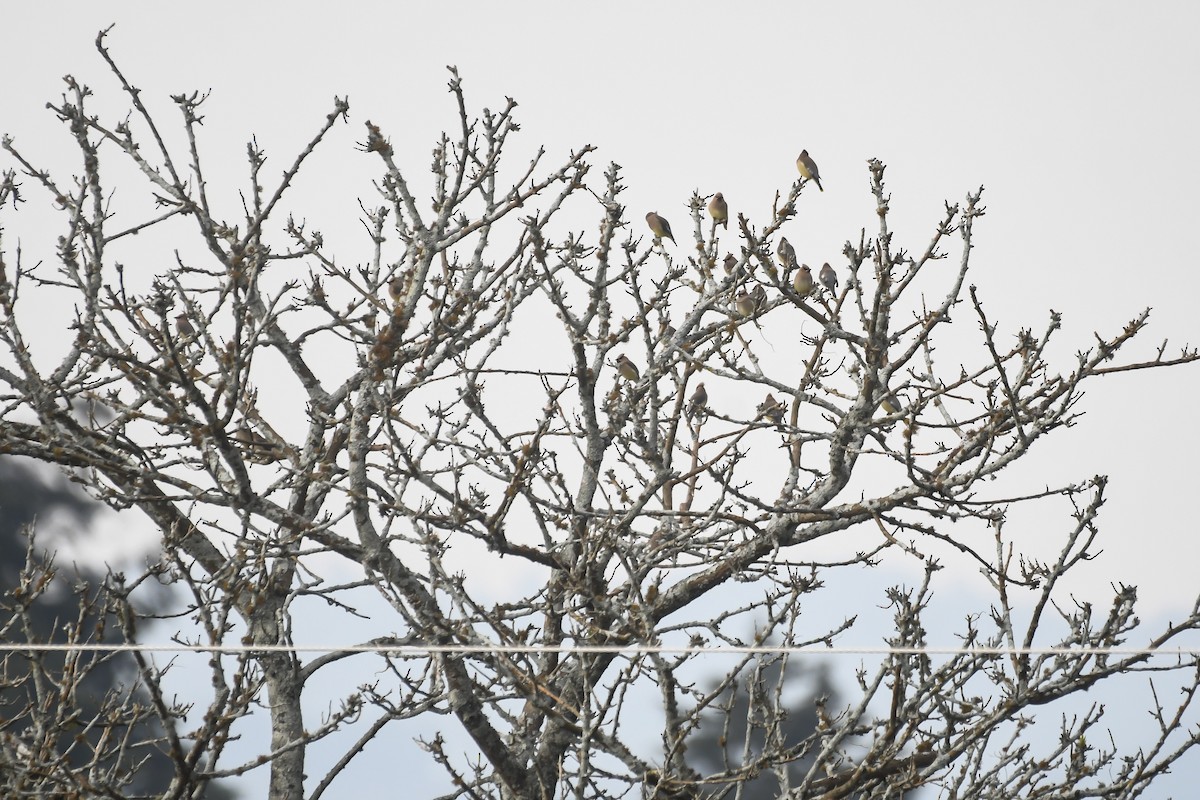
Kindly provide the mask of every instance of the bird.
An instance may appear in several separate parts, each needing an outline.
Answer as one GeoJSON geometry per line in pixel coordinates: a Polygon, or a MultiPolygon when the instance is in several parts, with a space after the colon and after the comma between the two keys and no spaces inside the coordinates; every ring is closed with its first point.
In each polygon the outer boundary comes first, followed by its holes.
{"type": "Polygon", "coordinates": [[[744,292],[735,295],[734,301],[735,307],[739,315],[746,317],[751,316],[755,310],[755,301],[751,295],[744,292]]]}
{"type": "Polygon", "coordinates": [[[738,263],[738,258],[731,253],[728,253],[725,258],[723,264],[724,269],[727,275],[732,275],[737,267],[738,263]]]}
{"type": "Polygon", "coordinates": [[[759,311],[765,307],[767,300],[767,295],[765,287],[761,284],[758,284],[752,292],[751,297],[755,311],[759,311]]]}
{"type": "Polygon", "coordinates": [[[799,267],[793,279],[793,289],[802,297],[809,295],[814,287],[814,282],[811,270],[809,266],[805,264],[799,267]]]}
{"type": "Polygon", "coordinates": [[[281,447],[244,423],[236,429],[231,438],[243,446],[245,458],[253,463],[266,464],[281,460],[285,457],[285,453],[281,447]]]}
{"type": "Polygon", "coordinates": [[[827,261],[823,265],[819,275],[820,281],[832,294],[836,294],[838,283],[838,278],[836,273],[827,261]]]}
{"type": "Polygon", "coordinates": [[[179,336],[183,338],[190,338],[196,335],[196,330],[188,318],[186,313],[181,313],[175,317],[175,327],[179,336]]]}
{"type": "Polygon", "coordinates": [[[796,256],[794,248],[785,237],[781,237],[776,251],[778,259],[785,270],[790,268],[796,264],[796,256]]]}
{"type": "Polygon", "coordinates": [[[403,275],[398,275],[389,281],[387,285],[389,295],[394,302],[400,301],[403,297],[405,280],[403,275]]]}
{"type": "Polygon", "coordinates": [[[661,239],[665,237],[675,243],[670,226],[666,219],[652,211],[647,213],[645,219],[655,238],[661,239]]]}
{"type": "Polygon", "coordinates": [[[796,161],[796,165],[799,172],[803,178],[815,182],[819,190],[823,192],[818,169],[816,164],[809,156],[807,150],[802,150],[796,161]]]}
{"type": "Polygon", "coordinates": [[[708,397],[704,382],[699,382],[687,404],[686,411],[686,415],[689,420],[694,418],[704,412],[706,408],[708,397]]]}
{"type": "Polygon", "coordinates": [[[786,410],[786,406],[780,404],[774,397],[772,393],[768,393],[762,403],[760,403],[756,410],[759,418],[764,419],[776,425],[782,425],[786,410]]]}
{"type": "Polygon", "coordinates": [[[708,211],[715,223],[719,223],[726,229],[728,229],[728,206],[721,192],[717,192],[712,198],[708,205],[708,211]]]}
{"type": "Polygon", "coordinates": [[[898,397],[890,391],[887,391],[881,399],[880,404],[885,413],[889,415],[897,413],[900,409],[900,402],[898,397]]]}
{"type": "MultiPolygon", "coordinates": [[[[695,334],[683,336],[676,346],[681,351],[687,353],[693,353],[696,345],[695,334]]],[[[677,330],[669,324],[665,324],[661,329],[660,342],[669,345],[676,340],[677,330]]]]}
{"type": "Polygon", "coordinates": [[[640,377],[640,372],[635,364],[626,355],[620,354],[616,361],[616,365],[619,376],[629,381],[637,381],[640,377]]]}
{"type": "MultiPolygon", "coordinates": [[[[674,326],[666,324],[664,319],[664,325],[661,326],[659,337],[659,342],[669,347],[679,333],[674,326]]],[[[692,341],[692,336],[684,336],[676,346],[685,353],[691,353],[691,351],[696,349],[696,342],[692,341]]]]}

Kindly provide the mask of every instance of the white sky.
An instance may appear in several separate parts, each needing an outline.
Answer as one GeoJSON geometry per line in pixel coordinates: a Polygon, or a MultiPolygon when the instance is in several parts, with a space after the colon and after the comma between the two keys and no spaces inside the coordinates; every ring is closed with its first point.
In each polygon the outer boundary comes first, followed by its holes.
{"type": "MultiPolygon", "coordinates": [[[[168,94],[212,89],[204,135],[212,153],[227,155],[228,172],[209,171],[210,185],[245,185],[244,143],[253,133],[272,158],[267,174],[276,175],[315,131],[337,95],[351,98],[351,116],[311,172],[346,181],[302,188],[310,221],[351,247],[358,229],[352,198],[368,196],[375,163],[349,153],[349,143],[362,140],[364,118],[382,125],[403,160],[425,171],[436,132],[456,125],[444,65],[457,64],[473,109],[502,107],[505,94],[518,99],[522,154],[544,143],[550,165],[584,143],[598,145],[593,178],[612,160],[623,165],[630,219],[655,208],[682,230],[691,191],[723,191],[733,210],[763,218],[776,191],[791,186],[797,151],[806,147],[820,166],[825,193],[804,192],[791,240],[806,263],[836,262],[842,242],[875,224],[864,161],[876,156],[886,163],[898,244],[920,252],[944,207],[983,184],[988,214],[977,225],[973,275],[991,319],[1006,336],[1025,326],[1042,331],[1050,308],[1064,313],[1055,367],[1069,372],[1074,351],[1094,345],[1093,330],[1109,338],[1146,305],[1154,308],[1149,331],[1121,358],[1149,357],[1161,339],[1200,345],[1194,302],[1199,293],[1193,194],[1200,177],[1194,146],[1200,139],[1200,6],[1189,3],[1011,3],[995,7],[958,3],[759,4],[740,11],[733,3],[623,4],[512,3],[328,4],[106,2],[102,4],[24,3],[5,10],[7,34],[0,58],[0,131],[46,163],[72,146],[43,104],[59,96],[65,72],[96,88],[99,108],[118,109],[125,100],[92,45],[97,30],[117,21],[107,43],[127,74],[164,121],[178,119],[168,94]]],[[[1139,584],[1144,615],[1179,616],[1200,591],[1195,565],[1200,552],[1192,501],[1197,476],[1195,407],[1200,365],[1096,381],[1079,407],[1085,419],[1036,450],[1031,486],[1111,475],[1102,522],[1104,556],[1091,564],[1085,591],[1104,604],[1110,582],[1139,584]]],[[[963,307],[954,326],[968,344],[978,340],[978,328],[963,307]]],[[[31,205],[45,200],[29,182],[31,205]]],[[[5,216],[10,238],[18,221],[5,216]]]]}

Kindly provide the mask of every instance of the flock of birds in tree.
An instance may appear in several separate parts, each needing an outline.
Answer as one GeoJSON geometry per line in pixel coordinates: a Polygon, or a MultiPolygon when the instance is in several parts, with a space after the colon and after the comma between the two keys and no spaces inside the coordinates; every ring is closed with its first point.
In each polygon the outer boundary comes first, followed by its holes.
{"type": "MultiPolygon", "coordinates": [[[[776,254],[785,270],[795,268],[793,288],[802,297],[809,296],[815,287],[814,277],[808,264],[797,265],[794,247],[783,236],[776,249],[776,254]]],[[[750,293],[742,292],[734,297],[734,306],[739,316],[749,317],[766,303],[766,289],[759,283],[750,293]]],[[[757,410],[759,418],[777,425],[782,424],[786,406],[781,404],[769,393],[757,410]]],[[[796,161],[797,170],[806,181],[811,181],[823,192],[818,167],[806,150],[802,150],[796,161]]],[[[665,239],[675,242],[669,222],[655,211],[650,211],[645,218],[648,226],[657,241],[665,239]]],[[[711,197],[707,210],[714,222],[728,229],[729,211],[723,193],[718,192],[711,197]]],[[[708,398],[704,383],[700,382],[686,405],[687,419],[692,419],[704,412],[708,398]]],[[[625,354],[617,356],[615,364],[619,377],[632,382],[640,379],[640,370],[625,354]]],[[[819,283],[835,296],[839,280],[835,271],[826,261],[818,274],[819,283]]],[[[737,263],[737,258],[731,254],[726,257],[724,266],[727,272],[732,272],[737,263]]],[[[895,409],[886,399],[884,404],[886,412],[893,413],[895,409]]]]}

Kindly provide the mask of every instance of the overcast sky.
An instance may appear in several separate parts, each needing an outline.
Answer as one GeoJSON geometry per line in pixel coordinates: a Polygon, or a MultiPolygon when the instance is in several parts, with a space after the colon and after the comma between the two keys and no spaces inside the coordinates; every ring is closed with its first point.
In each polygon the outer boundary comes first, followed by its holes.
{"type": "MultiPolygon", "coordinates": [[[[244,185],[244,142],[254,134],[280,170],[315,131],[337,95],[351,98],[351,118],[336,146],[362,139],[364,118],[382,125],[403,160],[425,169],[436,133],[456,125],[444,65],[457,64],[474,109],[516,98],[526,151],[545,144],[552,164],[583,143],[599,146],[593,163],[623,165],[631,219],[652,208],[682,225],[691,193],[723,191],[733,210],[764,218],[776,191],[791,186],[796,154],[805,147],[819,163],[825,192],[803,195],[795,245],[807,262],[834,261],[844,241],[875,225],[865,161],[873,156],[885,161],[899,245],[921,251],[947,201],[958,202],[982,184],[988,213],[976,226],[975,282],[993,322],[1009,335],[1024,327],[1043,330],[1051,308],[1065,315],[1055,367],[1070,372],[1074,351],[1094,346],[1094,330],[1109,339],[1145,306],[1154,310],[1142,344],[1121,357],[1149,357],[1160,340],[1200,345],[1194,192],[1200,173],[1193,146],[1200,140],[1200,5],[1192,3],[921,3],[738,4],[728,3],[206,3],[109,2],[92,4],[24,3],[6,9],[6,42],[0,53],[0,129],[36,156],[72,152],[65,131],[43,106],[62,92],[61,75],[71,73],[120,109],[124,100],[92,44],[98,30],[116,21],[108,43],[127,74],[163,119],[176,119],[168,94],[211,89],[204,136],[213,153],[228,153],[228,173],[207,176],[244,185]]],[[[1112,476],[1101,524],[1104,555],[1090,566],[1088,590],[1104,604],[1111,581],[1139,584],[1145,615],[1179,616],[1200,590],[1196,567],[1200,544],[1195,517],[1198,365],[1096,381],[1078,408],[1086,414],[1080,424],[1037,449],[1035,484],[1112,476]]],[[[309,189],[334,207],[310,209],[310,220],[352,238],[357,209],[334,206],[337,198],[369,197],[373,164],[342,151],[327,163],[346,157],[346,186],[309,189]]],[[[978,338],[977,326],[964,319],[959,335],[978,338]]]]}

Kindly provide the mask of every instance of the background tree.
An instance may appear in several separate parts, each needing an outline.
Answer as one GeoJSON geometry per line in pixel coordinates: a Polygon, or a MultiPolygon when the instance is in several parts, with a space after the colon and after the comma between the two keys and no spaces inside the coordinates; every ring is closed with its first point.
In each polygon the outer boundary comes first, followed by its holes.
{"type": "MultiPolygon", "coordinates": [[[[176,767],[159,746],[164,733],[152,706],[164,700],[139,682],[135,661],[128,653],[96,651],[71,652],[59,650],[4,658],[0,687],[0,788],[5,797],[43,796],[86,796],[105,792],[141,796],[159,795],[169,786],[176,767]]],[[[99,507],[63,480],[48,482],[14,458],[0,458],[0,551],[6,554],[0,566],[0,617],[5,643],[99,644],[123,642],[121,621],[151,614],[168,603],[163,591],[144,591],[137,612],[130,606],[125,592],[113,592],[112,575],[98,574],[86,564],[75,564],[67,575],[35,546],[33,530],[55,519],[74,539],[84,538],[99,507]]],[[[211,786],[208,797],[223,797],[227,794],[211,786]]]]}
{"type": "MultiPolygon", "coordinates": [[[[689,763],[703,774],[720,772],[727,762],[752,763],[765,751],[799,746],[824,724],[821,715],[843,704],[838,689],[831,676],[828,661],[801,662],[781,654],[760,659],[746,669],[737,683],[722,682],[724,694],[699,721],[697,732],[688,742],[689,763]],[[798,688],[803,693],[796,697],[784,698],[785,688],[794,694],[798,688]]],[[[769,772],[748,778],[739,776],[732,784],[744,800],[769,800],[777,797],[780,782],[774,773],[769,772]]],[[[816,753],[811,750],[787,765],[788,781],[798,783],[811,767],[816,753]]]]}
{"type": "MultiPolygon", "coordinates": [[[[691,197],[691,217],[661,239],[623,207],[620,167],[593,175],[588,145],[546,168],[543,149],[520,168],[503,158],[518,130],[513,101],[474,117],[451,69],[458,128],[435,143],[428,196],[382,129],[366,121],[360,149],[378,163],[377,204],[363,202],[362,252],[346,261],[284,203],[315,152],[350,113],[338,99],[308,145],[272,184],[258,143],[248,145],[250,181],[239,197],[206,182],[200,95],[175,96],[183,133],[177,142],[110,57],[101,36],[97,43],[133,108],[115,125],[90,112],[91,91],[71,77],[56,111],[83,159],[71,180],[39,168],[7,137],[3,143],[23,175],[5,173],[0,206],[10,210],[30,192],[47,192],[64,216],[54,264],[31,262],[1,241],[2,449],[64,466],[114,508],[139,507],[163,533],[164,573],[190,591],[195,642],[213,648],[210,698],[193,718],[158,708],[175,768],[173,795],[199,794],[210,778],[268,769],[272,797],[315,797],[352,776],[369,743],[403,721],[429,714],[443,729],[420,743],[460,795],[530,797],[712,794],[766,772],[788,796],[885,797],[925,784],[959,796],[994,798],[1078,790],[1104,797],[1134,796],[1196,744],[1196,732],[1184,728],[1200,665],[1192,656],[1164,663],[1149,653],[1095,653],[1133,638],[1135,590],[1119,585],[1102,619],[1086,603],[1068,605],[1060,583],[1093,553],[1105,480],[997,497],[991,483],[1044,437],[1072,423],[1084,383],[1111,373],[1195,361],[1196,351],[1117,361],[1148,320],[1146,311],[1057,372],[1046,352],[1061,323],[1001,336],[967,279],[982,191],[947,206],[926,247],[914,253],[894,242],[882,162],[867,162],[878,221],[846,244],[835,290],[804,285],[800,208],[813,194],[804,179],[777,195],[770,218],[754,221],[731,204],[728,230],[707,217],[708,189],[691,197]],[[837,707],[816,707],[817,729],[799,742],[782,737],[782,681],[761,680],[746,706],[722,701],[742,674],[764,669],[762,646],[800,648],[838,642],[857,620],[810,605],[827,583],[853,579],[887,560],[920,564],[918,585],[876,588],[894,614],[893,650],[857,673],[859,696],[837,707]],[[1051,722],[1062,730],[1036,745],[1034,715],[1111,677],[1142,671],[1171,674],[1186,690],[1174,706],[1155,705],[1161,736],[1132,753],[1094,743],[1103,707],[1051,722]],[[995,598],[954,630],[965,651],[940,657],[927,651],[926,611],[944,560],[963,559],[981,571],[995,598]],[[1008,509],[1058,495],[1074,506],[1053,559],[1023,558],[1004,529],[1008,509]],[[290,648],[315,610],[339,609],[350,623],[369,604],[376,654],[338,651],[306,659],[290,648]],[[687,746],[711,712],[744,715],[763,743],[702,773],[689,764],[687,746]],[[73,341],[53,362],[29,349],[34,298],[68,292],[73,341]],[[347,659],[373,661],[364,680],[317,720],[302,704],[347,659]],[[249,758],[229,746],[253,712],[270,716],[270,735],[249,758]],[[112,193],[108,176],[131,163],[146,194],[112,193]],[[969,333],[982,335],[949,367],[934,348],[959,346],[969,333]],[[711,647],[738,658],[713,687],[711,647]],[[496,574],[508,575],[496,598],[472,588],[496,574]],[[460,753],[446,718],[473,743],[460,753]],[[305,773],[316,752],[331,767],[305,773]]],[[[1141,641],[1166,648],[1200,625],[1197,612],[1141,641]]],[[[141,680],[161,686],[161,671],[144,659],[141,680]]]]}

